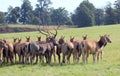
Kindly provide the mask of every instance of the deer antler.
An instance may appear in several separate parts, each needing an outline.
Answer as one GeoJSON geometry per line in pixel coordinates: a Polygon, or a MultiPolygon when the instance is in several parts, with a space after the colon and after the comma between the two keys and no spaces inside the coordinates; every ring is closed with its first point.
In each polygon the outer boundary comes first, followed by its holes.
{"type": "Polygon", "coordinates": [[[42,29],[41,30],[39,26],[39,29],[38,29],[41,34],[48,36],[54,35],[53,36],[51,36],[55,38],[57,35],[57,30],[58,30],[60,26],[59,26],[55,29],[54,27],[55,33],[50,32],[48,29],[46,31],[44,28],[42,29]],[[51,34],[52,35],[50,35],[50,34],[51,34]]]}
{"type": "Polygon", "coordinates": [[[54,39],[57,35],[57,29],[53,29],[55,30],[55,34],[51,32],[49,32],[53,35],[54,39]]]}
{"type": "Polygon", "coordinates": [[[49,31],[45,31],[44,29],[40,29],[39,27],[39,32],[44,35],[49,36],[50,36],[50,35],[49,31]]]}
{"type": "Polygon", "coordinates": [[[57,26],[56,30],[55,28],[54,27],[55,33],[55,34],[51,32],[50,33],[54,36],[52,37],[56,38],[58,32],[57,29],[58,30],[60,26],[57,26]]]}

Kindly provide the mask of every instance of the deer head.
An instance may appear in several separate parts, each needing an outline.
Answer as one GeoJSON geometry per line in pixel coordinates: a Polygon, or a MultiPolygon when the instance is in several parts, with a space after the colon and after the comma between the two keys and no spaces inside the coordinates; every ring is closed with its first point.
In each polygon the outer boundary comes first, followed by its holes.
{"type": "Polygon", "coordinates": [[[37,36],[38,41],[41,41],[41,36],[37,36]]]}
{"type": "Polygon", "coordinates": [[[73,42],[74,41],[74,37],[71,37],[70,35],[70,42],[73,42]]]}
{"type": "Polygon", "coordinates": [[[82,36],[84,41],[85,40],[88,38],[86,34],[85,36],[82,36]]]}
{"type": "Polygon", "coordinates": [[[16,42],[18,38],[14,38],[13,36],[13,42],[15,43],[16,42]]]}
{"type": "Polygon", "coordinates": [[[30,35],[28,38],[26,35],[26,42],[30,42],[30,35]]]}

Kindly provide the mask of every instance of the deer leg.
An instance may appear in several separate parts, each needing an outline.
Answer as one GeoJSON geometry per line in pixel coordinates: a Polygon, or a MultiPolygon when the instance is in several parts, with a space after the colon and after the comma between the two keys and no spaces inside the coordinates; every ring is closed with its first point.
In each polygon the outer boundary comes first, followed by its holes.
{"type": "Polygon", "coordinates": [[[14,55],[11,51],[10,53],[10,60],[13,65],[14,62],[14,55]]]}
{"type": "Polygon", "coordinates": [[[30,57],[30,52],[27,56],[27,63],[29,63],[30,57]]]}
{"type": "Polygon", "coordinates": [[[65,54],[63,54],[62,64],[63,63],[65,63],[65,54]]]}
{"type": "Polygon", "coordinates": [[[33,56],[32,54],[30,61],[31,59],[31,64],[33,64],[34,59],[35,55],[34,53],[33,56]]]}
{"type": "Polygon", "coordinates": [[[48,53],[47,52],[45,53],[46,63],[48,63],[48,53]]]}
{"type": "Polygon", "coordinates": [[[44,54],[41,54],[39,57],[42,62],[43,65],[44,63],[44,54]]]}
{"type": "Polygon", "coordinates": [[[49,54],[49,59],[48,57],[49,61],[48,63],[50,64],[51,62],[52,53],[50,51],[49,54]]]}
{"type": "Polygon", "coordinates": [[[37,64],[38,60],[38,54],[36,54],[36,60],[35,64],[37,64]]]}
{"type": "Polygon", "coordinates": [[[56,54],[58,55],[58,60],[60,65],[61,56],[60,58],[60,49],[57,48],[56,54]]]}
{"type": "Polygon", "coordinates": [[[21,61],[21,55],[19,55],[19,64],[21,61]]]}
{"type": "Polygon", "coordinates": [[[77,62],[81,61],[80,60],[81,54],[82,54],[80,50],[78,53],[77,62]]]}
{"type": "Polygon", "coordinates": [[[6,53],[7,64],[8,62],[9,64],[9,58],[10,54],[9,49],[6,53]]]}
{"type": "Polygon", "coordinates": [[[73,52],[73,61],[75,64],[75,52],[73,52]]]}
{"type": "Polygon", "coordinates": [[[60,58],[61,60],[60,56],[60,52],[58,55],[59,65],[60,63],[60,58]]]}
{"type": "Polygon", "coordinates": [[[14,53],[15,57],[15,63],[16,61],[16,53],[14,53]]]}
{"type": "Polygon", "coordinates": [[[25,51],[25,64],[27,64],[27,55],[25,51]]]}
{"type": "Polygon", "coordinates": [[[42,54],[39,54],[39,59],[41,63],[42,61],[42,54]]]}
{"type": "Polygon", "coordinates": [[[101,52],[101,57],[100,55],[102,61],[102,50],[101,52]]]}
{"type": "Polygon", "coordinates": [[[25,56],[24,55],[20,56],[22,57],[22,63],[24,63],[25,59],[24,61],[25,56]]]}
{"type": "Polygon", "coordinates": [[[99,61],[100,53],[100,51],[97,55],[97,61],[99,61]]]}
{"type": "Polygon", "coordinates": [[[88,54],[87,52],[86,57],[86,63],[88,63],[89,52],[88,54]]]}
{"type": "Polygon", "coordinates": [[[30,55],[30,63],[33,64],[32,59],[32,55],[30,55]]]}
{"type": "MultiPolygon", "coordinates": [[[[3,51],[3,63],[6,63],[6,51],[3,51]]],[[[1,54],[1,56],[2,56],[2,55],[1,54]]]]}
{"type": "Polygon", "coordinates": [[[56,54],[54,49],[53,53],[54,59],[55,64],[56,62],[56,54]]]}
{"type": "Polygon", "coordinates": [[[82,51],[82,62],[84,65],[85,61],[85,53],[83,49],[82,51]]]}
{"type": "Polygon", "coordinates": [[[71,52],[69,52],[67,57],[67,61],[70,65],[70,60],[71,52]]]}
{"type": "Polygon", "coordinates": [[[78,58],[77,51],[75,51],[75,63],[79,62],[78,61],[78,58]]]}
{"type": "Polygon", "coordinates": [[[93,62],[96,63],[96,54],[93,54],[93,62]]]}

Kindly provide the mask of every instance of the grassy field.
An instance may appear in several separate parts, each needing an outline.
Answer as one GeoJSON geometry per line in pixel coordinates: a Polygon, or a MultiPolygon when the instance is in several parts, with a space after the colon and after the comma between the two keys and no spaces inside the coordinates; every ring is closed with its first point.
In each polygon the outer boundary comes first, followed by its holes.
{"type": "MultiPolygon", "coordinates": [[[[95,64],[93,64],[92,55],[90,55],[89,59],[88,64],[82,65],[81,62],[82,62],[80,59],[80,63],[76,64],[72,63],[72,57],[71,60],[71,64],[59,65],[57,61],[57,63],[53,63],[50,65],[44,65],[44,66],[39,63],[35,65],[23,65],[19,64],[13,65],[4,65],[0,67],[0,76],[120,76],[120,25],[112,25],[108,26],[98,26],[94,27],[78,28],[72,28],[60,30],[59,29],[57,39],[59,39],[62,35],[65,36],[66,41],[68,41],[70,36],[74,36],[76,40],[82,40],[82,35],[83,35],[87,34],[89,38],[90,39],[94,40],[98,40],[100,35],[109,34],[112,41],[112,43],[107,45],[104,50],[103,57],[104,58],[95,64]]],[[[21,37],[25,42],[25,36],[31,36],[31,40],[34,41],[38,39],[35,37],[41,35],[43,40],[44,40],[45,36],[43,36],[37,32],[25,32],[23,33],[16,33],[4,34],[0,34],[0,39],[2,38],[6,38],[10,41],[14,40],[13,39],[13,37],[21,37]]]]}

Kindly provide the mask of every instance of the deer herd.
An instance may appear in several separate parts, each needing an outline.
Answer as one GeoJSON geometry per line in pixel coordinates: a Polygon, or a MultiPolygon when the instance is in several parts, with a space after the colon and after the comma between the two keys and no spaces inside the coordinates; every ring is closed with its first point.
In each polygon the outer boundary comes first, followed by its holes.
{"type": "Polygon", "coordinates": [[[99,40],[97,41],[90,40],[87,36],[88,35],[83,36],[83,39],[80,41],[75,40],[74,37],[70,37],[70,40],[67,42],[66,43],[65,36],[60,36],[62,37],[58,39],[60,40],[56,40],[56,38],[58,30],[56,29],[55,28],[55,33],[49,32],[51,31],[40,30],[38,31],[42,34],[46,36],[46,40],[44,41],[42,41],[41,36],[40,36],[36,38],[38,40],[34,41],[31,41],[30,35],[29,37],[26,37],[26,41],[24,43],[21,38],[15,38],[14,37],[13,42],[10,42],[6,39],[1,39],[0,42],[0,65],[9,63],[13,64],[17,62],[19,63],[26,64],[30,63],[31,64],[38,63],[38,61],[39,59],[42,64],[46,63],[50,64],[52,59],[53,61],[54,59],[54,63],[58,62],[59,64],[63,63],[67,63],[69,64],[71,60],[71,56],[72,54],[74,64],[75,63],[79,63],[80,58],[82,55],[82,62],[83,64],[88,63],[88,58],[91,53],[93,57],[93,62],[96,63],[99,59],[100,57],[102,60],[102,53],[105,46],[109,43],[111,43],[111,41],[109,37],[109,35],[106,35],[100,36],[99,40]],[[58,57],[58,59],[55,58],[58,57]]]}

